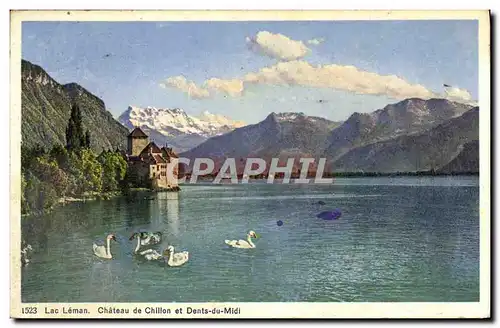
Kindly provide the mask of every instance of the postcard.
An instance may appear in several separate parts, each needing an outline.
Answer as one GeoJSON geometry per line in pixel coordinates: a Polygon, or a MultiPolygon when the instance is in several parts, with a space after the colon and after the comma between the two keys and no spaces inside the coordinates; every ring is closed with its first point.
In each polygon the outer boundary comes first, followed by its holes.
{"type": "Polygon", "coordinates": [[[11,317],[19,319],[112,318],[172,319],[361,318],[490,318],[490,306],[490,13],[486,11],[11,11],[11,155],[11,317]]]}

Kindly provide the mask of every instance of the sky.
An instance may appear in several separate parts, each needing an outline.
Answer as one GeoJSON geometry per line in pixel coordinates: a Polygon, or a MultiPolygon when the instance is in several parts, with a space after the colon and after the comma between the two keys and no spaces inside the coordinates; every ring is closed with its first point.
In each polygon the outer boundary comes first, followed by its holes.
{"type": "Polygon", "coordinates": [[[478,21],[447,21],[306,21],[284,22],[24,22],[22,26],[22,58],[42,67],[59,83],[76,82],[103,100],[108,110],[117,118],[130,105],[141,107],[180,108],[195,116],[207,111],[251,124],[261,121],[271,112],[301,112],[337,121],[344,120],[354,112],[370,112],[409,97],[429,98],[440,97],[474,104],[478,97],[478,21]]]}

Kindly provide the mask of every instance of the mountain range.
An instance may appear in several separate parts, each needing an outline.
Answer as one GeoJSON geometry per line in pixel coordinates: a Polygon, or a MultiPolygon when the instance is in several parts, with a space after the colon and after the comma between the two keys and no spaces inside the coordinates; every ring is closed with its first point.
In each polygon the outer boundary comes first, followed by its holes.
{"type": "Polygon", "coordinates": [[[149,137],[158,144],[168,144],[179,152],[188,150],[202,143],[211,137],[223,134],[245,125],[245,123],[238,121],[233,121],[225,116],[209,113],[207,110],[198,117],[188,115],[184,110],[177,108],[170,109],[168,108],[142,107],[129,106],[127,110],[119,116],[118,120],[125,126],[130,129],[139,127],[151,136],[149,137]]]}
{"type": "Polygon", "coordinates": [[[194,148],[180,155],[191,159],[198,157],[211,158],[216,162],[216,171],[227,157],[236,158],[238,171],[244,170],[245,158],[254,157],[262,158],[268,162],[273,158],[280,158],[280,165],[285,165],[287,158],[314,157],[321,155],[322,151],[327,145],[327,140],[332,130],[340,124],[320,117],[308,116],[302,113],[271,113],[260,123],[246,126],[220,136],[214,137],[194,148]]]}
{"type": "MultiPolygon", "coordinates": [[[[322,118],[309,116],[299,113],[273,113],[260,123],[236,129],[229,133],[213,138],[180,155],[191,159],[205,157],[214,159],[217,171],[226,157],[240,158],[237,168],[240,174],[244,167],[244,157],[263,157],[269,165],[271,157],[280,157],[280,165],[285,165],[287,158],[311,157],[318,158],[323,157],[327,158],[328,170],[336,172],[352,172],[359,171],[382,172],[440,170],[447,170],[459,168],[475,172],[479,170],[474,149],[477,145],[479,124],[479,108],[443,99],[431,99],[427,100],[412,98],[385,107],[372,113],[353,113],[345,122],[333,122],[322,118]]],[[[300,167],[296,160],[295,171],[300,167]]]]}
{"type": "MultiPolygon", "coordinates": [[[[328,171],[347,172],[361,171],[382,172],[435,170],[442,173],[479,172],[479,108],[443,99],[431,99],[427,100],[412,98],[388,105],[371,113],[354,113],[343,122],[335,122],[324,118],[298,113],[271,113],[259,123],[248,125],[223,116],[206,112],[196,118],[177,108],[129,107],[116,121],[107,110],[103,101],[76,83],[60,84],[51,77],[39,66],[22,60],[22,143],[27,146],[38,144],[49,147],[55,144],[65,144],[65,132],[72,103],[78,103],[81,109],[84,129],[89,129],[91,136],[91,145],[96,151],[126,147],[126,137],[132,128],[139,126],[158,144],[172,146],[184,158],[209,157],[216,161],[216,171],[227,157],[236,158],[238,171],[242,172],[246,158],[253,157],[263,158],[269,163],[272,158],[280,158],[280,165],[285,165],[287,159],[305,157],[327,157],[328,171]]],[[[296,161],[295,171],[301,165],[296,161]]]]}
{"type": "Polygon", "coordinates": [[[460,115],[471,109],[472,106],[467,105],[442,99],[434,99],[426,100],[415,98],[410,98],[394,104],[390,104],[381,109],[375,111],[371,113],[354,113],[338,128],[333,131],[329,139],[329,145],[325,152],[326,155],[334,160],[338,158],[351,149],[368,144],[395,138],[399,136],[412,134],[427,130],[444,122],[452,118],[460,115]]]}
{"type": "Polygon", "coordinates": [[[75,83],[61,84],[54,80],[44,69],[25,60],[22,60],[21,71],[22,97],[21,104],[22,124],[21,129],[23,145],[28,146],[41,145],[49,148],[56,144],[66,145],[65,133],[70,115],[70,111],[72,103],[78,103],[81,110],[84,130],[89,129],[91,140],[91,147],[97,151],[104,149],[114,149],[118,148],[125,149],[126,145],[126,137],[129,133],[127,129],[113,118],[112,114],[106,110],[104,102],[81,86],[75,83]]]}
{"type": "Polygon", "coordinates": [[[430,129],[414,134],[400,136],[383,141],[373,143],[352,149],[333,162],[332,171],[402,172],[435,170],[441,170],[448,171],[456,169],[478,170],[473,163],[475,154],[470,148],[477,148],[479,136],[479,108],[475,107],[461,115],[450,119],[430,129]],[[447,170],[446,165],[450,166],[447,170]],[[463,151],[466,146],[466,152],[463,151]]]}

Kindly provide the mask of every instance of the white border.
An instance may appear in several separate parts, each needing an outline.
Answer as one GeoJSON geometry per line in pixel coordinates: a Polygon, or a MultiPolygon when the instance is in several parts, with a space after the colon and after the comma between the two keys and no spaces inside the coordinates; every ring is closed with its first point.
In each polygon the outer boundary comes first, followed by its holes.
{"type": "MultiPolygon", "coordinates": [[[[421,317],[483,317],[489,315],[489,284],[490,252],[489,248],[490,214],[489,156],[490,140],[489,122],[490,116],[490,100],[489,29],[489,21],[484,12],[447,12],[351,12],[335,13],[335,19],[360,19],[366,17],[373,19],[420,19],[424,18],[447,19],[482,17],[479,26],[480,30],[479,75],[481,81],[479,94],[480,102],[480,153],[481,161],[480,188],[481,226],[480,230],[481,240],[481,275],[480,280],[481,290],[480,303],[308,303],[240,303],[236,305],[242,308],[242,317],[274,318],[283,317],[288,318],[292,312],[294,317],[311,318],[327,317],[348,318],[377,318],[400,317],[414,318],[421,317]]],[[[19,164],[17,157],[19,153],[20,125],[20,105],[20,77],[19,73],[20,56],[19,47],[18,22],[14,14],[12,21],[12,30],[11,49],[12,59],[17,58],[11,62],[11,143],[11,230],[12,234],[11,247],[11,285],[11,315],[19,314],[19,280],[18,254],[18,245],[12,242],[19,240],[18,214],[19,206],[19,176],[18,172],[19,164]]],[[[90,13],[74,12],[66,18],[65,12],[60,12],[44,14],[43,20],[111,20],[128,20],[132,18],[146,20],[225,20],[229,17],[233,19],[246,20],[256,19],[261,20],[276,19],[275,13],[263,12],[256,18],[255,12],[240,12],[236,14],[229,12],[194,12],[187,15],[183,13],[175,13],[174,17],[163,18],[165,13],[157,12],[150,14],[128,12],[114,13],[101,11],[92,13],[91,19],[82,16],[90,13]]],[[[279,14],[280,19],[315,19],[332,19],[331,13],[324,12],[289,12],[279,14]]],[[[181,304],[163,305],[163,307],[176,308],[181,304]]],[[[108,306],[125,307],[121,303],[106,305],[108,306]]],[[[33,18],[33,12],[29,12],[28,19],[33,18]]],[[[71,306],[76,307],[83,305],[78,303],[71,306]]],[[[134,303],[125,306],[135,307],[134,303]]]]}

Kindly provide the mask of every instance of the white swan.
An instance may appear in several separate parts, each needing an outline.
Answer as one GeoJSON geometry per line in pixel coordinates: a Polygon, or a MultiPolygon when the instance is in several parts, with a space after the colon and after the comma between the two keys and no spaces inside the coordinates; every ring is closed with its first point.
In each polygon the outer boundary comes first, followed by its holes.
{"type": "MultiPolygon", "coordinates": [[[[29,244],[26,245],[21,251],[21,261],[22,265],[27,265],[30,263],[30,259],[28,257],[28,251],[32,251],[33,250],[31,245],[29,244]]],[[[23,244],[25,244],[24,241],[23,244]]]]}
{"type": "Polygon", "coordinates": [[[134,233],[131,238],[131,239],[135,237],[137,240],[137,244],[135,250],[134,248],[134,253],[137,254],[144,256],[147,260],[157,260],[162,258],[163,256],[155,250],[151,249],[149,249],[139,252],[140,248],[144,245],[144,241],[141,237],[139,233],[134,233]]]}
{"type": "Polygon", "coordinates": [[[112,255],[110,251],[110,241],[112,240],[116,241],[115,235],[113,234],[109,234],[106,238],[106,246],[100,246],[95,244],[94,242],[93,247],[94,254],[98,257],[107,259],[111,259],[112,255]]]}
{"type": "Polygon", "coordinates": [[[141,235],[141,236],[143,239],[143,245],[151,245],[160,243],[162,239],[162,233],[158,231],[159,232],[147,232],[141,235]]]}
{"type": "Polygon", "coordinates": [[[137,238],[140,246],[144,246],[157,244],[161,242],[162,237],[162,233],[160,232],[136,232],[128,239],[130,240],[134,240],[132,239],[137,238]]]}
{"type": "Polygon", "coordinates": [[[149,250],[142,251],[138,254],[145,256],[143,257],[149,261],[154,260],[158,260],[163,258],[162,254],[158,253],[157,251],[152,249],[147,249],[149,250]]]}
{"type": "Polygon", "coordinates": [[[258,238],[257,234],[253,231],[249,231],[247,235],[247,240],[225,240],[225,243],[230,246],[236,248],[254,248],[256,247],[254,243],[252,242],[252,238],[258,238]]]}
{"type": "Polygon", "coordinates": [[[187,262],[189,259],[189,252],[185,251],[177,253],[174,253],[174,246],[170,246],[164,251],[165,261],[169,266],[175,267],[180,266],[187,262]]]}

